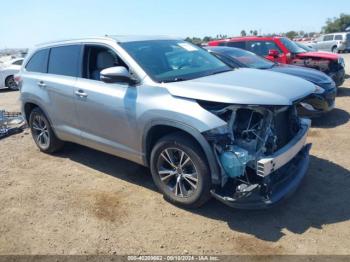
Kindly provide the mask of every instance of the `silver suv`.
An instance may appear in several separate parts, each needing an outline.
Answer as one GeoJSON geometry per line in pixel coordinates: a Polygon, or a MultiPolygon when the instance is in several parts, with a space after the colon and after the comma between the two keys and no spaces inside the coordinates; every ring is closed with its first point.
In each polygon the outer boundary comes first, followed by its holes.
{"type": "Polygon", "coordinates": [[[317,50],[323,51],[327,51],[336,53],[341,52],[345,52],[350,51],[350,34],[349,32],[346,32],[342,33],[335,33],[323,35],[318,38],[315,42],[310,45],[317,50]]]}
{"type": "Polygon", "coordinates": [[[187,207],[198,207],[212,196],[232,206],[244,208],[261,208],[279,201],[295,189],[306,173],[309,159],[308,153],[310,146],[305,144],[310,122],[297,116],[296,109],[299,101],[315,91],[314,84],[289,75],[244,68],[232,70],[215,57],[198,47],[178,39],[162,37],[106,37],[65,41],[45,44],[37,47],[27,56],[20,73],[22,111],[30,127],[36,145],[45,153],[53,153],[62,148],[65,140],[80,144],[118,156],[149,167],[156,186],[170,202],[187,207]]]}

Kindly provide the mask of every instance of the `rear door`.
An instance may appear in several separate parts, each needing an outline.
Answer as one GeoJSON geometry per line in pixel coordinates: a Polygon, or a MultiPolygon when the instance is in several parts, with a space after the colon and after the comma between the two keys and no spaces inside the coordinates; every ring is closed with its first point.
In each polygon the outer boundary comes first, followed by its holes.
{"type": "Polygon", "coordinates": [[[81,138],[81,134],[77,119],[77,113],[75,108],[74,93],[74,89],[77,82],[77,78],[80,74],[79,61],[82,48],[80,44],[74,44],[72,45],[66,45],[54,47],[51,47],[48,62],[48,68],[46,78],[41,80],[42,88],[47,90],[50,102],[49,112],[52,123],[57,134],[62,139],[79,143],[81,138]]]}
{"type": "Polygon", "coordinates": [[[346,43],[346,48],[348,52],[350,49],[350,33],[347,33],[346,36],[346,41],[345,39],[346,43]]]}

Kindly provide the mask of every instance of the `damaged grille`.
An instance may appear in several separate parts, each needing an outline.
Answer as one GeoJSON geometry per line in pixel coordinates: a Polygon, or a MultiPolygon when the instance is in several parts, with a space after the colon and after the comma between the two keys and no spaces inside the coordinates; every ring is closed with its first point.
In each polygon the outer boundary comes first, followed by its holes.
{"type": "Polygon", "coordinates": [[[287,109],[283,111],[276,114],[273,119],[274,133],[277,139],[276,141],[277,145],[277,150],[281,148],[287,144],[292,138],[295,133],[294,131],[293,133],[293,109],[292,107],[288,107],[287,109]]]}

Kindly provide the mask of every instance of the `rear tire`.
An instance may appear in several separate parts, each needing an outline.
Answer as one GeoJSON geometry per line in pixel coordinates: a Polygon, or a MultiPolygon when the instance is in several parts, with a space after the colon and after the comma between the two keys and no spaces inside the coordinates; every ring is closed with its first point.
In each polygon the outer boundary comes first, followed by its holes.
{"type": "Polygon", "coordinates": [[[164,198],[173,204],[188,208],[196,208],[201,206],[210,198],[211,180],[209,169],[204,155],[200,147],[190,138],[180,133],[175,133],[166,136],[160,139],[153,148],[151,153],[150,162],[152,177],[157,187],[163,194],[164,198]]]}
{"type": "Polygon", "coordinates": [[[17,83],[16,83],[13,75],[9,76],[8,76],[5,81],[5,86],[11,90],[14,91],[18,90],[18,86],[17,83]]]}
{"type": "Polygon", "coordinates": [[[64,146],[64,142],[57,138],[52,129],[51,125],[49,121],[43,112],[40,108],[36,107],[31,111],[29,119],[29,125],[31,129],[32,136],[34,140],[40,151],[51,154],[59,150],[64,146]]]}

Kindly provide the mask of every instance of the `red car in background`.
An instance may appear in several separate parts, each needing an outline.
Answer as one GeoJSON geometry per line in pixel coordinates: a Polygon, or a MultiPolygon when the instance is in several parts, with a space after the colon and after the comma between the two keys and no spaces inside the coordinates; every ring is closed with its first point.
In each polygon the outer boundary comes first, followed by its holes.
{"type": "Polygon", "coordinates": [[[286,37],[262,37],[255,36],[251,37],[236,37],[228,39],[212,41],[207,44],[210,46],[223,46],[234,47],[244,49],[266,58],[272,61],[285,64],[290,64],[313,68],[322,71],[331,77],[335,82],[337,86],[342,85],[345,79],[345,63],[343,58],[338,54],[323,52],[311,52],[302,48],[286,37]]]}

